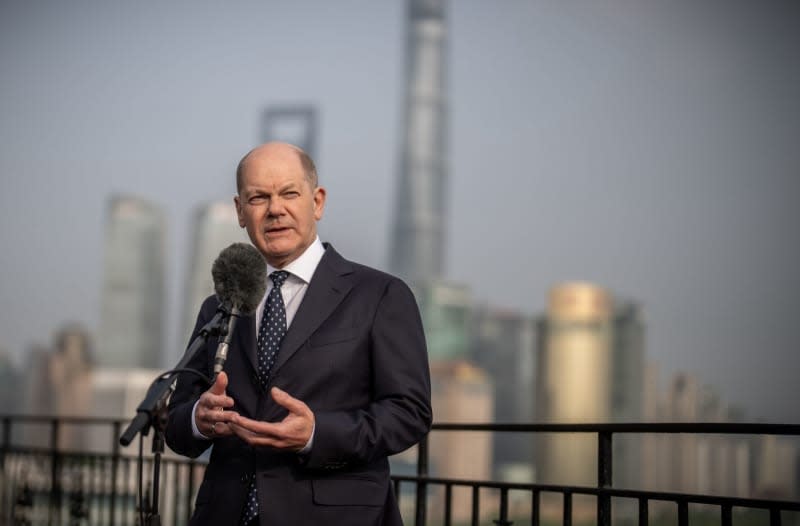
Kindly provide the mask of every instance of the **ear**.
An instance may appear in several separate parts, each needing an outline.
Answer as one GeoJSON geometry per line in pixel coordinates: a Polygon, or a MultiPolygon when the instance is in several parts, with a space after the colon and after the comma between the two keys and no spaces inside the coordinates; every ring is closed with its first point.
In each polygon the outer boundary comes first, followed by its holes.
{"type": "Polygon", "coordinates": [[[313,202],[314,200],[314,217],[317,222],[322,218],[326,199],[326,190],[322,187],[318,187],[314,189],[313,202]]]}
{"type": "Polygon", "coordinates": [[[244,228],[246,226],[244,220],[242,205],[240,199],[238,195],[233,197],[235,205],[238,219],[240,227],[244,228]]]}

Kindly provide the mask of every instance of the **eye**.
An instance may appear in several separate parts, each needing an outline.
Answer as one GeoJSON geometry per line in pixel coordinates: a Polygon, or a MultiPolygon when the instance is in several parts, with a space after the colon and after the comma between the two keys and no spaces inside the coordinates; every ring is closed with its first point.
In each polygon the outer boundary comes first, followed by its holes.
{"type": "Polygon", "coordinates": [[[249,205],[261,205],[267,202],[267,197],[263,195],[253,195],[255,196],[251,196],[248,200],[249,205]]]}
{"type": "Polygon", "coordinates": [[[301,194],[297,191],[292,190],[284,193],[284,197],[288,199],[292,199],[297,197],[301,194]]]}

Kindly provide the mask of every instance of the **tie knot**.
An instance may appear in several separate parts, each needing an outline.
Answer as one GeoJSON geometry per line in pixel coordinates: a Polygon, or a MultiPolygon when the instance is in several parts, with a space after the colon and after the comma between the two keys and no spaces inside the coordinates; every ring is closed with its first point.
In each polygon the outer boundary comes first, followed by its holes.
{"type": "Polygon", "coordinates": [[[280,270],[281,271],[275,271],[269,275],[269,276],[273,283],[276,288],[280,288],[289,276],[289,272],[280,270]]]}

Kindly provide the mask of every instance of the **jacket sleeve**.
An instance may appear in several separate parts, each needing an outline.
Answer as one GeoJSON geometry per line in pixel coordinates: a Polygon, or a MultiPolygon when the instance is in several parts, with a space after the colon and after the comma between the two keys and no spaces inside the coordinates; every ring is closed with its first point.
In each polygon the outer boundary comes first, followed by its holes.
{"type": "MultiPolygon", "coordinates": [[[[193,458],[198,456],[211,446],[212,442],[208,440],[194,438],[191,421],[193,408],[200,395],[210,387],[197,375],[186,373],[179,373],[176,388],[170,399],[168,406],[168,418],[165,435],[167,445],[176,453],[193,458]]],[[[197,370],[208,377],[212,375],[213,350],[208,343],[197,351],[195,355],[188,363],[187,368],[197,370]]],[[[216,297],[212,296],[205,300],[198,315],[197,321],[190,340],[190,345],[198,335],[201,328],[210,321],[216,311],[217,303],[216,297]]]]}
{"type": "Polygon", "coordinates": [[[430,376],[425,338],[418,308],[412,292],[401,280],[395,278],[388,281],[378,304],[370,331],[372,401],[364,408],[316,413],[314,445],[303,463],[310,468],[339,468],[354,463],[367,463],[403,451],[416,443],[429,431],[432,420],[430,376]]]}

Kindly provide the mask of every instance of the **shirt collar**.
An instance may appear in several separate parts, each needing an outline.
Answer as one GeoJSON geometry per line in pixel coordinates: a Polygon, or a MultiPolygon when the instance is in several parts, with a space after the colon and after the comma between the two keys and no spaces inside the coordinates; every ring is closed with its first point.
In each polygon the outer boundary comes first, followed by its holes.
{"type": "Polygon", "coordinates": [[[325,249],[318,236],[317,236],[310,246],[296,259],[287,265],[283,269],[279,269],[267,264],[267,273],[268,275],[277,270],[284,270],[306,282],[304,283],[309,283],[317,267],[325,252],[325,249]]]}

